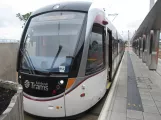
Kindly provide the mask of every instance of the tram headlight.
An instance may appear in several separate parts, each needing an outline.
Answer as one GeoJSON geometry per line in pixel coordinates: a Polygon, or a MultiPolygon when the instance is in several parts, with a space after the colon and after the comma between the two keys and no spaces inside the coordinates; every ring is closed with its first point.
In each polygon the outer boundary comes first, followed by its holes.
{"type": "Polygon", "coordinates": [[[63,85],[64,84],[64,80],[60,80],[60,84],[63,85]]]}

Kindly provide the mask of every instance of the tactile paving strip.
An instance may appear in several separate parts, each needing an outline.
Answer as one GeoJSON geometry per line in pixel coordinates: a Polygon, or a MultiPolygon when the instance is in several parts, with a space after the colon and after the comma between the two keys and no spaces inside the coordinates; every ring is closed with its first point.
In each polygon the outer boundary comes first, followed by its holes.
{"type": "Polygon", "coordinates": [[[132,63],[129,52],[127,55],[127,75],[128,73],[127,80],[127,109],[141,111],[143,111],[143,108],[141,99],[139,91],[137,87],[137,83],[136,78],[133,67],[132,63]]]}

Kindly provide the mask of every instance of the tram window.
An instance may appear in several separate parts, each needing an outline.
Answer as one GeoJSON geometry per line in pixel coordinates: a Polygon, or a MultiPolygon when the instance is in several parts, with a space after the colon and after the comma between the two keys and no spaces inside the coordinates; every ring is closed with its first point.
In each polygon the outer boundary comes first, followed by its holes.
{"type": "Polygon", "coordinates": [[[86,69],[86,75],[88,75],[96,72],[104,68],[104,59],[103,54],[104,56],[103,51],[103,28],[102,26],[94,25],[92,31],[90,39],[90,43],[88,53],[88,55],[86,69]]]}
{"type": "Polygon", "coordinates": [[[114,57],[116,57],[117,53],[117,40],[115,38],[114,43],[114,57]]]}
{"type": "Polygon", "coordinates": [[[118,53],[118,42],[113,36],[112,43],[112,59],[114,60],[118,53]]]}

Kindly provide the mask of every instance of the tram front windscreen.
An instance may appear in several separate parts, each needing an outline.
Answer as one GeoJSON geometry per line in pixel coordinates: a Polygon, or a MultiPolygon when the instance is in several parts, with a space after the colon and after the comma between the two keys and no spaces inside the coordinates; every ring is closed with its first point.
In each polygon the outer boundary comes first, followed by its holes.
{"type": "Polygon", "coordinates": [[[61,73],[68,73],[74,56],[75,49],[77,45],[81,31],[81,30],[85,16],[85,13],[73,12],[52,12],[48,13],[42,14],[32,18],[30,22],[25,36],[25,40],[23,42],[23,46],[21,47],[21,51],[23,51],[23,55],[21,65],[21,69],[27,71],[32,70],[36,70],[44,72],[61,73]]]}

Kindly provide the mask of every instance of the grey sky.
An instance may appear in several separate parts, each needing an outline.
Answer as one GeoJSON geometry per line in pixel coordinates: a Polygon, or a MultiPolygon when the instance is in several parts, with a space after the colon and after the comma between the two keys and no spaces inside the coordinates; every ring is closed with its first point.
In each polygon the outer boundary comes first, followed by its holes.
{"type": "MultiPolygon", "coordinates": [[[[94,0],[99,4],[97,5],[103,6],[106,8],[107,14],[110,13],[117,13],[119,14],[113,22],[114,25],[122,35],[126,38],[127,34],[127,31],[130,30],[130,34],[132,35],[132,34],[138,27],[144,18],[147,14],[149,10],[149,0],[94,0]]],[[[46,5],[54,3],[57,0],[2,0],[4,1],[1,0],[0,5],[0,38],[15,39],[20,39],[22,31],[22,23],[16,17],[16,13],[20,13],[19,12],[23,14],[27,12],[30,12],[35,10],[46,5]]],[[[112,18],[114,17],[109,17],[110,20],[114,19],[112,18]]]]}

